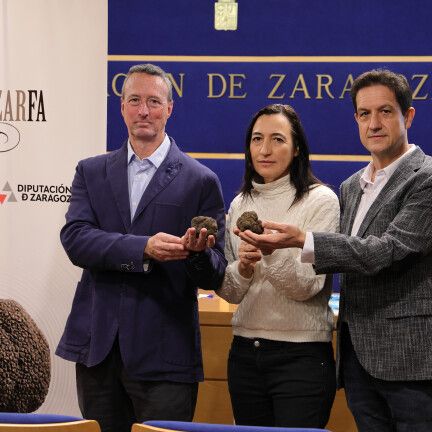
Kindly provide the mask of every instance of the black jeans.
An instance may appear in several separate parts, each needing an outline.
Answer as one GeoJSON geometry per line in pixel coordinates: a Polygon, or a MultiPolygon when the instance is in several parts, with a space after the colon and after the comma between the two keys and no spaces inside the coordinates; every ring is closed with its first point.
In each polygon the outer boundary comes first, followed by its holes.
{"type": "Polygon", "coordinates": [[[251,339],[235,336],[230,351],[228,365],[228,378],[231,400],[236,424],[243,425],[324,428],[328,421],[336,390],[335,367],[332,344],[319,342],[303,343],[281,342],[264,339],[251,339]]]}
{"type": "Polygon", "coordinates": [[[359,432],[432,432],[432,381],[428,380],[422,381],[387,381],[376,378],[369,374],[360,363],[354,350],[349,333],[348,325],[344,323],[341,329],[341,340],[342,370],[347,401],[349,407],[353,414],[359,432]]]}
{"type": "Polygon", "coordinates": [[[133,423],[151,420],[163,420],[192,421],[196,404],[198,388],[198,383],[184,383],[165,381],[143,381],[131,379],[124,369],[119,350],[118,342],[116,341],[110,353],[102,363],[92,367],[87,367],[81,364],[76,365],[77,390],[79,406],[84,418],[97,420],[101,427],[102,432],[130,432],[133,423]]]}

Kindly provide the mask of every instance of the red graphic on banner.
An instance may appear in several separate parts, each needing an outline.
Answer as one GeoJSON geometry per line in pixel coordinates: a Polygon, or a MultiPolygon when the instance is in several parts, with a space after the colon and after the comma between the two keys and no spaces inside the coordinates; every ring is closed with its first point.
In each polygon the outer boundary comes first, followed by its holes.
{"type": "Polygon", "coordinates": [[[5,194],[0,194],[0,204],[3,204],[7,197],[7,195],[5,194]]]}

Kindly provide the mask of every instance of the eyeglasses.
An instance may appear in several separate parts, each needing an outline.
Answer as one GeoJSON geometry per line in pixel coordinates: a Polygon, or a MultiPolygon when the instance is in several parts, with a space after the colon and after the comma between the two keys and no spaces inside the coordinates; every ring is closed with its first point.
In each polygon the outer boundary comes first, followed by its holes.
{"type": "Polygon", "coordinates": [[[137,97],[131,97],[131,98],[127,100],[127,103],[132,106],[136,107],[141,106],[142,103],[145,103],[148,109],[158,109],[164,106],[165,102],[153,97],[151,97],[145,100],[143,100],[137,97]]]}

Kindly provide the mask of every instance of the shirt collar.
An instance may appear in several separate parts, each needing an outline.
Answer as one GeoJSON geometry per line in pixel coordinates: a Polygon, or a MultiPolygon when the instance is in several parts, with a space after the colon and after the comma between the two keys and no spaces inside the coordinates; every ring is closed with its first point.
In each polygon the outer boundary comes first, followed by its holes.
{"type": "MultiPolygon", "coordinates": [[[[167,154],[170,148],[171,143],[169,138],[166,133],[164,139],[157,149],[147,158],[142,159],[148,161],[157,168],[161,165],[167,154]]],[[[129,139],[128,138],[127,151],[127,156],[128,166],[133,160],[141,161],[138,156],[134,152],[129,139]]]]}
{"type": "MultiPolygon", "coordinates": [[[[376,171],[375,176],[375,180],[379,176],[383,176],[389,179],[396,170],[404,158],[413,151],[417,147],[413,144],[410,144],[408,150],[401,156],[386,167],[382,169],[376,171]]],[[[373,164],[371,161],[366,167],[364,171],[359,180],[361,188],[363,189],[369,184],[373,184],[371,178],[373,170],[373,164]]]]}

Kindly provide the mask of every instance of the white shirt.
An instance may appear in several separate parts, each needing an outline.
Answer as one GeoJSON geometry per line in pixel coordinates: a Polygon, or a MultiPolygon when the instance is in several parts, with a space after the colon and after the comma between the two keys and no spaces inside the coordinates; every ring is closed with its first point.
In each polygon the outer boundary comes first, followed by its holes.
{"type": "MultiPolygon", "coordinates": [[[[414,150],[416,146],[410,143],[408,151],[401,156],[386,167],[375,172],[375,179],[372,181],[373,165],[373,161],[368,164],[359,180],[363,192],[351,231],[351,236],[355,236],[369,209],[392,175],[396,170],[404,158],[414,150]]],[[[305,241],[301,255],[301,262],[313,264],[315,262],[313,232],[306,232],[305,241]]]]}

